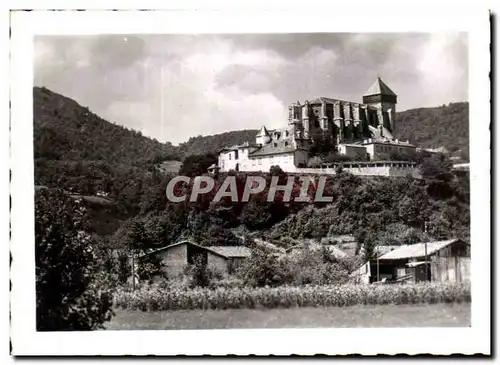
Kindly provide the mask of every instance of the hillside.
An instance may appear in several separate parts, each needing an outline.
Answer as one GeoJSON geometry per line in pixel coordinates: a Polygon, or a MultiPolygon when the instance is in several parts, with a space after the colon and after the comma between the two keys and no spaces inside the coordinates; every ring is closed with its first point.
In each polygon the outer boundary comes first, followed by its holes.
{"type": "MultiPolygon", "coordinates": [[[[103,191],[113,205],[92,204],[94,199],[87,198],[95,233],[110,236],[129,219],[142,220],[160,244],[176,239],[186,232],[201,240],[213,239],[216,228],[232,229],[243,225],[250,230],[259,231],[273,239],[319,238],[329,234],[350,234],[371,223],[369,230],[379,242],[387,239],[380,234],[395,235],[382,227],[391,227],[405,240],[420,234],[422,221],[429,220],[440,230],[437,235],[466,237],[469,223],[467,178],[462,181],[431,179],[425,182],[402,181],[397,184],[388,179],[363,179],[347,176],[332,180],[327,187],[337,197],[333,205],[322,210],[315,206],[312,211],[300,205],[291,207],[279,203],[267,204],[265,199],[257,199],[246,205],[237,204],[230,210],[212,211],[209,205],[166,204],[165,188],[170,176],[181,168],[179,160],[184,160],[186,165],[201,164],[201,160],[224,146],[253,141],[257,130],[235,131],[217,135],[193,138],[179,146],[164,144],[122,127],[107,122],[72,100],[43,88],[34,88],[34,136],[35,184],[63,189],[73,195],[94,196],[103,191]]],[[[467,102],[442,107],[410,110],[398,114],[400,126],[398,137],[407,138],[425,147],[446,147],[452,150],[467,149],[467,102]]]]}
{"type": "Polygon", "coordinates": [[[137,213],[140,208],[140,203],[146,189],[154,185],[154,181],[158,179],[161,172],[160,163],[166,160],[174,159],[178,149],[169,143],[165,144],[143,136],[139,133],[111,123],[99,117],[73,100],[44,88],[35,87],[33,91],[34,103],[34,173],[35,185],[42,185],[51,188],[60,188],[73,193],[92,196],[101,191],[107,192],[111,200],[116,202],[120,215],[124,219],[137,213]]]}
{"type": "Polygon", "coordinates": [[[179,153],[185,156],[190,155],[201,155],[209,153],[214,153],[224,147],[240,144],[247,142],[255,142],[255,137],[259,130],[238,130],[215,135],[191,137],[188,141],[180,144],[179,147],[179,153]]]}
{"type": "Polygon", "coordinates": [[[469,143],[469,105],[466,101],[459,103],[451,103],[447,106],[443,106],[431,108],[421,108],[413,109],[397,113],[396,120],[397,126],[396,137],[403,139],[408,139],[418,146],[426,148],[433,148],[444,147],[451,152],[458,152],[460,149],[462,156],[468,159],[469,143]]]}
{"type": "Polygon", "coordinates": [[[144,137],[140,133],[109,122],[92,113],[89,109],[80,105],[73,100],[44,88],[35,87],[33,91],[34,103],[34,145],[35,159],[44,158],[53,160],[104,161],[114,164],[124,164],[138,166],[177,152],[177,148],[168,143],[164,144],[150,138],[144,137]]]}

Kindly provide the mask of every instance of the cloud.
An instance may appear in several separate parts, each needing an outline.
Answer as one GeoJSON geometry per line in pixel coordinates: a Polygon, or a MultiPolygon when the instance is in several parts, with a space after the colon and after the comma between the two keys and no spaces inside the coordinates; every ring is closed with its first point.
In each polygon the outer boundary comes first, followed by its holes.
{"type": "Polygon", "coordinates": [[[399,96],[399,110],[415,107],[430,106],[467,99],[468,84],[467,37],[462,34],[409,34],[307,34],[243,35],[139,35],[40,37],[35,38],[35,85],[45,86],[74,99],[108,120],[136,129],[161,141],[182,142],[192,136],[219,133],[237,129],[258,128],[264,124],[274,127],[286,126],[286,111],[288,103],[326,95],[356,102],[379,74],[399,96]]]}

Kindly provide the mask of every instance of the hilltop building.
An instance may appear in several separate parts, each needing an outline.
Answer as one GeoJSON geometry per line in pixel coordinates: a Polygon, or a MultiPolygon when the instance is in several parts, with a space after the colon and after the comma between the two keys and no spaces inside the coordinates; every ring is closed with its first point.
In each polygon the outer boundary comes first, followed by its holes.
{"type": "Polygon", "coordinates": [[[416,147],[407,142],[400,141],[394,138],[393,134],[396,129],[395,119],[397,95],[378,77],[362,98],[362,103],[347,101],[324,97],[319,97],[309,101],[292,103],[289,107],[288,125],[280,129],[270,130],[263,126],[256,136],[255,143],[246,143],[221,149],[217,163],[220,171],[268,171],[271,166],[278,165],[285,171],[292,172],[300,168],[306,167],[310,156],[309,149],[312,143],[318,138],[328,138],[335,142],[337,153],[351,157],[359,161],[378,161],[393,153],[410,154],[415,152],[416,147]]]}

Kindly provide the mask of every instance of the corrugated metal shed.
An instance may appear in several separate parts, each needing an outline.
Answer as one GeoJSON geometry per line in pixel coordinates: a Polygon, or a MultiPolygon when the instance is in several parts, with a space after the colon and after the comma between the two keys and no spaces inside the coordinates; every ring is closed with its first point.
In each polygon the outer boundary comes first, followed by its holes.
{"type": "MultiPolygon", "coordinates": [[[[417,244],[401,246],[401,247],[385,254],[380,257],[379,256],[379,260],[393,260],[414,258],[425,257],[425,243],[417,243],[417,244]]],[[[448,240],[442,241],[427,242],[427,256],[431,255],[440,250],[460,240],[458,239],[452,239],[448,240]]]]}
{"type": "Polygon", "coordinates": [[[388,253],[397,249],[401,248],[403,246],[389,245],[386,245],[382,246],[376,246],[374,250],[376,255],[380,257],[388,253]]]}

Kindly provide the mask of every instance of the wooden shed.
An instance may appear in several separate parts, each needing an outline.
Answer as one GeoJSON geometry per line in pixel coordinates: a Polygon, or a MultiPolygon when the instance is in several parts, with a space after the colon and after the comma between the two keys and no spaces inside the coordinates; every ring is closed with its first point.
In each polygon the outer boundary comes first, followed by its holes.
{"type": "Polygon", "coordinates": [[[432,281],[463,281],[469,279],[470,254],[470,245],[459,239],[450,239],[450,240],[427,242],[401,246],[400,247],[366,263],[352,275],[360,282],[371,283],[383,280],[392,281],[407,281],[411,282],[432,281]]]}

